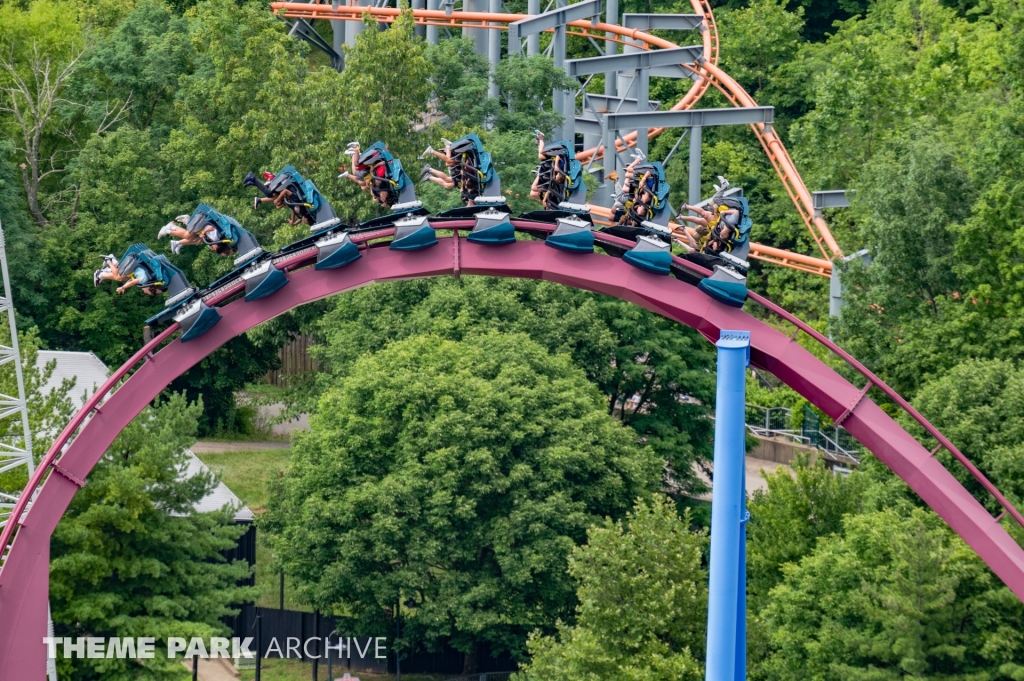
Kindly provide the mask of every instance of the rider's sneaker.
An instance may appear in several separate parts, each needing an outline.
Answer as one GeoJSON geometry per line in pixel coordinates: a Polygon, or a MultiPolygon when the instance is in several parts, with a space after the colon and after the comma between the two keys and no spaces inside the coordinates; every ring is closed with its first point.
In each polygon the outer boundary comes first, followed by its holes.
{"type": "Polygon", "coordinates": [[[442,143],[444,144],[446,148],[450,148],[451,147],[453,143],[451,141],[444,138],[441,138],[442,143]]]}
{"type": "Polygon", "coordinates": [[[434,151],[433,147],[428,145],[428,146],[421,154],[418,158],[422,160],[433,154],[435,150],[434,151]]]}
{"type": "Polygon", "coordinates": [[[101,281],[100,274],[101,276],[102,270],[103,269],[99,269],[94,272],[93,282],[94,280],[94,287],[98,287],[98,286],[101,281]]]}
{"type": "Polygon", "coordinates": [[[163,238],[167,237],[171,235],[171,231],[176,227],[175,223],[173,221],[168,223],[161,228],[158,233],[158,238],[163,238]]]}
{"type": "Polygon", "coordinates": [[[171,241],[170,245],[170,249],[172,253],[176,255],[180,255],[183,244],[183,241],[171,241]]]}
{"type": "Polygon", "coordinates": [[[108,266],[113,263],[117,263],[117,259],[114,254],[107,254],[102,256],[102,259],[105,265],[108,266]]]}
{"type": "Polygon", "coordinates": [[[253,198],[253,202],[254,210],[257,210],[259,207],[261,202],[260,201],[260,197],[257,196],[253,198]]]}
{"type": "Polygon", "coordinates": [[[428,165],[424,165],[422,169],[421,174],[419,181],[422,183],[428,181],[431,175],[430,171],[432,166],[428,165]]]}
{"type": "Polygon", "coordinates": [[[243,180],[243,186],[256,186],[256,178],[255,173],[249,172],[243,180]]]}

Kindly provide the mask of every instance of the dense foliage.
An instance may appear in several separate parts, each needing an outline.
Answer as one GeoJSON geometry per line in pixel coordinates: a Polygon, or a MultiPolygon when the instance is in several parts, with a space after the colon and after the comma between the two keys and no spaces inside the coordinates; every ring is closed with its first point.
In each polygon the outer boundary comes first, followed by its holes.
{"type": "MultiPolygon", "coordinates": [[[[388,632],[394,601],[412,599],[406,641],[411,646],[449,638],[471,656],[477,642],[534,657],[528,673],[553,678],[658,679],[700,673],[702,617],[676,619],[677,610],[702,608],[701,535],[646,494],[659,483],[678,497],[703,491],[694,471],[710,459],[713,357],[699,336],[629,304],[548,284],[467,278],[381,285],[319,303],[232,341],[172,386],[207,405],[202,417],[179,397],[128,431],[94,477],[55,539],[55,617],[61,626],[127,632],[140,625],[141,575],[123,594],[110,585],[116,558],[137,569],[176,531],[204,534],[195,555],[169,555],[164,568],[208,555],[228,537],[214,520],[154,519],[159,500],[191,498],[169,478],[190,417],[207,433],[237,428],[233,394],[274,365],[277,349],[295,333],[314,334],[324,371],[297,386],[291,407],[313,411],[313,431],[296,441],[296,459],[264,524],[307,603],[388,632]],[[123,512],[130,501],[156,523],[153,533],[136,533],[123,512]],[[123,617],[92,606],[117,591],[123,617]],[[91,564],[84,553],[98,537],[124,549],[98,548],[91,564]],[[633,610],[609,596],[628,589],[633,610]]],[[[337,172],[346,142],[385,140],[415,178],[419,151],[476,130],[494,156],[512,209],[526,211],[536,157],[532,131],[557,125],[547,94],[568,82],[546,57],[504,59],[492,75],[471,41],[454,36],[428,48],[403,14],[386,31],[364,30],[337,74],[258,2],[224,0],[28,0],[0,3],[0,210],[28,356],[38,346],[91,351],[115,365],[137,347],[157,301],[90,285],[99,257],[141,240],[166,253],[155,230],[203,200],[235,216],[270,247],[301,235],[276,212],[254,209],[241,177],[292,163],[322,189],[347,223],[376,216],[379,209],[337,172]],[[501,96],[487,97],[491,77],[501,96]]],[[[828,332],[937,424],[1014,502],[1024,502],[1020,235],[1024,212],[1024,8],[1006,0],[729,0],[716,7],[723,65],[758,101],[776,107],[776,125],[810,189],[854,189],[853,207],[825,215],[845,253],[868,253],[840,264],[846,305],[840,318],[829,319],[827,279],[756,262],[749,284],[828,332]]],[[[869,457],[846,479],[805,461],[750,500],[750,674],[756,679],[1023,679],[1021,605],[897,478],[869,457]]],[[[818,251],[758,143],[745,128],[705,129],[703,189],[724,174],[750,198],[758,242],[811,254],[818,251]]],[[[186,579],[194,607],[161,614],[163,631],[205,631],[227,605],[186,579]]],[[[195,284],[206,284],[231,267],[207,251],[172,257],[195,284]]],[[[766,379],[751,383],[749,395],[763,406],[804,406],[797,394],[766,379]]],[[[32,403],[43,439],[68,413],[59,393],[32,403]]],[[[623,12],[690,12],[687,0],[622,0],[623,12]]],[[[692,83],[654,78],[651,97],[672,104],[692,83]]],[[[681,152],[666,168],[677,206],[689,172],[681,152]]],[[[435,211],[458,205],[457,196],[423,184],[420,196],[435,211]]],[[[652,142],[651,157],[662,159],[680,135],[670,130],[652,142]]],[[[595,56],[591,42],[570,36],[570,57],[595,56]]],[[[951,468],[996,513],[996,508],[957,467],[951,468]]],[[[729,105],[712,90],[701,106],[729,105]]],[[[508,0],[508,11],[525,11],[525,0],[508,0]]],[[[603,92],[601,75],[587,87],[603,92]]]]}
{"type": "Polygon", "coordinates": [[[569,559],[569,574],[578,582],[575,624],[559,623],[558,639],[535,634],[528,643],[532,656],[523,677],[540,681],[572,681],[580,679],[620,679],[652,681],[696,681],[702,678],[707,600],[707,572],[702,566],[707,534],[690,530],[689,514],[680,518],[667,498],[656,496],[639,501],[623,521],[609,521],[588,531],[588,545],[575,549],[569,559]]]}
{"type": "MultiPolygon", "coordinates": [[[[211,491],[215,481],[208,471],[188,478],[180,475],[185,463],[185,448],[193,442],[201,404],[189,404],[178,394],[166,402],[147,410],[121,433],[90,475],[88,484],[76,494],[52,538],[50,576],[50,600],[57,636],[154,637],[165,651],[167,637],[222,636],[228,631],[219,618],[238,613],[234,607],[254,597],[253,590],[235,584],[249,575],[249,565],[240,561],[227,563],[220,553],[232,549],[245,528],[231,523],[233,508],[211,513],[195,513],[192,508],[211,491]]],[[[177,679],[181,673],[180,661],[158,654],[154,660],[117,659],[60,659],[60,677],[81,680],[177,679]]]]}
{"type": "Polygon", "coordinates": [[[297,435],[292,463],[262,520],[277,554],[308,602],[324,610],[344,602],[347,612],[365,626],[380,625],[385,606],[410,600],[406,636],[433,643],[445,637],[471,658],[477,641],[491,644],[491,650],[518,653],[527,633],[570,615],[573,591],[566,570],[567,553],[585,537],[587,527],[605,517],[621,517],[637,496],[656,487],[662,466],[651,450],[637,445],[633,432],[607,416],[601,396],[565,355],[551,355],[524,335],[491,333],[458,342],[418,335],[357,359],[347,374],[323,394],[309,433],[297,435]]]}

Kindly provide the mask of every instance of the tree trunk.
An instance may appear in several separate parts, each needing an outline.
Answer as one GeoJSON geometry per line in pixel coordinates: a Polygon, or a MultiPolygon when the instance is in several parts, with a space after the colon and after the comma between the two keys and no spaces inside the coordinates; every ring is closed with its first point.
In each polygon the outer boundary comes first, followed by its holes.
{"type": "Polygon", "coordinates": [[[29,210],[34,219],[39,226],[45,226],[49,223],[40,210],[38,200],[38,180],[37,178],[38,172],[34,161],[31,174],[25,163],[21,164],[23,180],[29,210]]]}
{"type": "Polygon", "coordinates": [[[464,659],[463,675],[469,675],[478,673],[479,663],[478,647],[475,643],[471,649],[471,651],[465,654],[464,659]]]}

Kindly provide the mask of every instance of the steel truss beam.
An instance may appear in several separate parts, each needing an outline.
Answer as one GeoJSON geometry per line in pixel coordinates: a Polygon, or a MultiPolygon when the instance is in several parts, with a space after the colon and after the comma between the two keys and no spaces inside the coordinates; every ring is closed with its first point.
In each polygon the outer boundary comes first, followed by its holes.
{"type": "Polygon", "coordinates": [[[569,77],[578,77],[614,71],[633,71],[660,67],[677,66],[681,64],[699,64],[703,62],[703,46],[694,45],[667,49],[635,52],[580,59],[566,60],[565,65],[569,77]]]}
{"type": "Polygon", "coordinates": [[[521,40],[526,37],[550,30],[564,29],[568,23],[585,19],[598,17],[601,12],[601,0],[584,0],[584,1],[546,12],[517,21],[508,24],[508,48],[510,53],[521,53],[521,40]]]}
{"type": "Polygon", "coordinates": [[[820,217],[823,210],[835,208],[845,208],[850,206],[847,190],[825,190],[812,192],[814,213],[816,217],[820,217]]]}
{"type": "Polygon", "coordinates": [[[691,30],[698,29],[703,25],[704,19],[703,15],[697,14],[633,14],[627,13],[622,15],[622,27],[644,31],[657,30],[691,30]]]}
{"type": "Polygon", "coordinates": [[[762,107],[703,109],[672,111],[610,113],[606,115],[609,128],[614,130],[644,127],[651,128],[688,128],[733,125],[763,124],[767,126],[773,123],[774,107],[764,106],[762,107]]]}
{"type": "MultiPolygon", "coordinates": [[[[590,105],[584,107],[584,111],[590,110],[596,113],[605,114],[619,111],[621,106],[626,111],[636,111],[637,99],[633,98],[627,98],[597,94],[586,92],[584,103],[590,105]]],[[[661,101],[648,100],[649,108],[650,111],[657,111],[661,105],[661,101]]]]}

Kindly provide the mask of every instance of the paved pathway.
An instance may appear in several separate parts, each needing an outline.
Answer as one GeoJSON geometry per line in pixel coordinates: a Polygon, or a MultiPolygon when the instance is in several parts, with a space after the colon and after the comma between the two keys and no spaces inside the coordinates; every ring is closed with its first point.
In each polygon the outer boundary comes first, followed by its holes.
{"type": "MultiPolygon", "coordinates": [[[[203,659],[199,658],[198,677],[199,681],[237,681],[237,678],[231,670],[230,661],[218,659],[203,659]]],[[[186,660],[181,663],[191,672],[192,666],[190,660],[186,660]]]]}
{"type": "Polygon", "coordinates": [[[243,451],[250,451],[280,449],[286,449],[290,447],[290,442],[286,440],[282,441],[262,442],[240,442],[198,441],[190,448],[192,452],[198,454],[243,451]]]}

